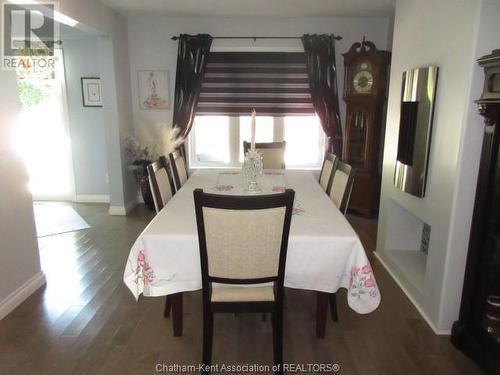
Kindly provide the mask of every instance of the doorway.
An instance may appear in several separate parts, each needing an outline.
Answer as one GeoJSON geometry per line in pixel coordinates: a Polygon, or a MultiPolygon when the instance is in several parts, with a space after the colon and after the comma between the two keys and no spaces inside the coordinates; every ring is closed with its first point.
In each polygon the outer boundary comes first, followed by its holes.
{"type": "Polygon", "coordinates": [[[29,67],[17,71],[18,90],[22,106],[22,110],[15,127],[13,136],[15,149],[25,163],[29,177],[29,188],[34,200],[75,200],[75,193],[73,164],[69,131],[64,68],[64,59],[62,50],[56,49],[54,53],[55,61],[54,68],[36,71],[29,67]]]}

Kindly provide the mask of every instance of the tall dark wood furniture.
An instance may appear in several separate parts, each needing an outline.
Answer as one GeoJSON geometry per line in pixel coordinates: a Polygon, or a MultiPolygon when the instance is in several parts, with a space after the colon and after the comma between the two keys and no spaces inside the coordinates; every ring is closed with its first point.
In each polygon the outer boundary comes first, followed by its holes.
{"type": "Polygon", "coordinates": [[[360,43],[355,43],[344,56],[345,75],[343,99],[346,103],[346,121],[343,159],[352,166],[358,169],[349,207],[367,215],[377,210],[379,204],[381,177],[380,169],[381,145],[380,134],[383,125],[387,87],[387,75],[391,52],[378,50],[372,42],[364,40],[360,43]]]}
{"type": "Polygon", "coordinates": [[[477,102],[480,114],[484,117],[484,134],[475,203],[464,282],[459,320],[454,323],[451,338],[455,346],[477,361],[488,374],[500,374],[500,162],[499,158],[500,154],[500,50],[496,50],[491,54],[478,59],[479,65],[485,69],[485,82],[482,96],[477,102]]]}

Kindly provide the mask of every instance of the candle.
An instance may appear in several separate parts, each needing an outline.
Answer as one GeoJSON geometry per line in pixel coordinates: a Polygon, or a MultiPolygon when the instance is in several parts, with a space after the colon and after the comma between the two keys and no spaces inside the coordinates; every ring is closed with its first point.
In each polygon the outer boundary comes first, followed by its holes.
{"type": "Polygon", "coordinates": [[[255,150],[255,142],[256,124],[256,113],[255,109],[253,109],[251,117],[251,151],[254,152],[255,150]]]}

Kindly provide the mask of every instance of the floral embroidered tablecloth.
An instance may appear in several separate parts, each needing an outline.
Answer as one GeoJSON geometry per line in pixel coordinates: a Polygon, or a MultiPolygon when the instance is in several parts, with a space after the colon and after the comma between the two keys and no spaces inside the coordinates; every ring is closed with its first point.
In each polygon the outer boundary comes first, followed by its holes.
{"type": "MultiPolygon", "coordinates": [[[[286,186],[296,190],[295,213],[292,218],[289,241],[285,277],[285,287],[328,292],[335,292],[340,288],[348,289],[347,297],[349,306],[355,311],[362,314],[369,313],[377,308],[381,298],[372,269],[359,238],[345,218],[323,191],[317,181],[309,171],[265,171],[258,181],[264,193],[281,192],[286,186]]],[[[243,187],[242,176],[236,171],[220,171],[200,170],[193,174],[182,188],[141,233],[131,249],[124,273],[124,281],[137,300],[141,293],[145,296],[161,296],[179,292],[197,290],[201,289],[201,277],[197,233],[192,191],[197,188],[221,194],[241,194],[243,187]]]]}

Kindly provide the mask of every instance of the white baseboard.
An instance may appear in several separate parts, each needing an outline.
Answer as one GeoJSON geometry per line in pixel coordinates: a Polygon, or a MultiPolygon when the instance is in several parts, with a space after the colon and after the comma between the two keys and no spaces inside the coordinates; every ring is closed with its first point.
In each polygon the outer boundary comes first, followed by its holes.
{"type": "Polygon", "coordinates": [[[125,206],[110,206],[109,209],[109,215],[116,216],[125,216],[127,213],[125,206]]]}
{"type": "Polygon", "coordinates": [[[423,310],[417,303],[411,295],[406,288],[398,279],[394,273],[387,265],[383,259],[378,255],[375,250],[374,254],[379,262],[382,264],[385,269],[405,294],[410,301],[415,307],[420,314],[436,335],[451,335],[451,330],[445,330],[437,329],[434,324],[423,310]]]}
{"type": "Polygon", "coordinates": [[[86,194],[82,194],[80,195],[76,195],[76,197],[75,202],[80,203],[109,203],[110,201],[110,196],[108,195],[96,195],[92,194],[90,195],[86,194]]]}
{"type": "Polygon", "coordinates": [[[0,320],[6,316],[24,301],[32,294],[38,289],[46,283],[46,279],[44,273],[41,271],[31,278],[1,301],[0,302],[0,320]]]}
{"type": "Polygon", "coordinates": [[[130,201],[124,206],[110,206],[109,211],[109,215],[116,216],[124,216],[128,214],[132,209],[134,209],[138,202],[134,200],[135,201],[130,201]]]}

